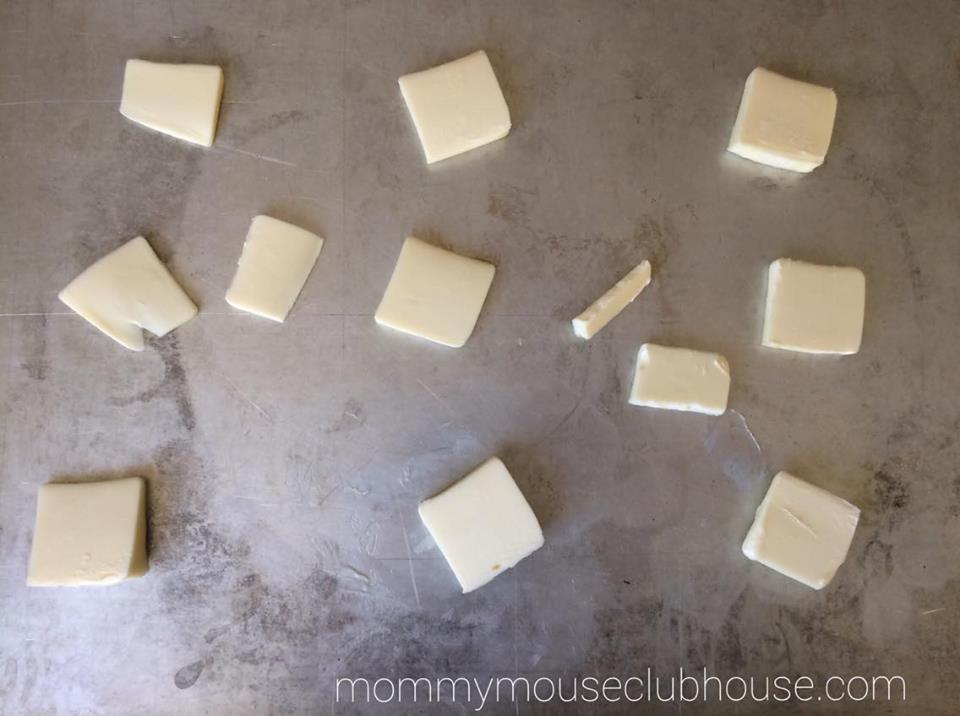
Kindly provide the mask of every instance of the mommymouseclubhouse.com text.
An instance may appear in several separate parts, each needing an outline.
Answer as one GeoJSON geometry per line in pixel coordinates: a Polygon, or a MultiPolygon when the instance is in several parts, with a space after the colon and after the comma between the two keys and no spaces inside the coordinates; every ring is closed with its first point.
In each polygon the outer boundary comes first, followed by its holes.
{"type": "Polygon", "coordinates": [[[495,704],[554,703],[610,704],[623,703],[704,703],[743,702],[751,703],[860,702],[904,702],[908,698],[905,679],[898,675],[769,676],[713,675],[706,669],[688,672],[682,669],[673,674],[660,675],[649,667],[644,673],[618,676],[585,675],[577,676],[493,676],[481,678],[461,676],[429,677],[336,677],[335,702],[355,704],[458,704],[478,712],[495,704]]]}

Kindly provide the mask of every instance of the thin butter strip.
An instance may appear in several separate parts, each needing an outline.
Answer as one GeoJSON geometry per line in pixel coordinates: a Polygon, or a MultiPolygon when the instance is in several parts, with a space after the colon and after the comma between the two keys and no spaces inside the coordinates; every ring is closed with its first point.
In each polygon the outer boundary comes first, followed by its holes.
{"type": "Polygon", "coordinates": [[[634,301],[650,282],[652,272],[651,265],[648,260],[644,260],[613,286],[582,313],[573,319],[572,323],[575,334],[584,339],[590,339],[603,328],[627,306],[634,301]]]}

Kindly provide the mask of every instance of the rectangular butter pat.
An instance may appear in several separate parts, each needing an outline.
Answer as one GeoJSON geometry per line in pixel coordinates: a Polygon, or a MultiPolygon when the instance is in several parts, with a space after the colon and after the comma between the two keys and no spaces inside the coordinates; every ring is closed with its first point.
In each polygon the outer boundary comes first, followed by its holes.
{"type": "Polygon", "coordinates": [[[762,342],[764,346],[808,353],[833,354],[856,354],[861,344],[865,311],[865,276],[858,268],[826,266],[779,258],[770,265],[769,270],[762,342]]]}
{"type": "Polygon", "coordinates": [[[301,228],[261,214],[253,219],[243,247],[236,274],[226,294],[226,301],[235,308],[280,322],[284,321],[301,291],[321,251],[323,239],[301,228]]]}
{"type": "Polygon", "coordinates": [[[503,571],[512,567],[543,545],[544,539],[538,520],[504,464],[494,456],[441,493],[421,503],[419,511],[422,520],[443,554],[465,593],[481,587],[503,571]]]}
{"type": "Polygon", "coordinates": [[[585,339],[590,339],[604,327],[641,293],[651,280],[651,262],[644,260],[582,313],[571,321],[575,334],[585,339]]]}
{"type": "Polygon", "coordinates": [[[494,276],[495,268],[492,264],[476,259],[461,256],[450,251],[434,246],[414,237],[408,237],[404,243],[392,276],[375,316],[376,323],[450,347],[462,347],[474,329],[494,276]]]}
{"type": "Polygon", "coordinates": [[[208,65],[156,63],[131,58],[126,64],[120,110],[122,115],[149,128],[189,142],[208,147],[214,142],[223,88],[223,73],[221,67],[208,65]]]}
{"type": "Polygon", "coordinates": [[[824,162],[831,139],[838,100],[833,90],[782,76],[759,67],[752,71],[746,82],[740,106],[728,148],[730,152],[750,160],[775,167],[800,172],[810,172],[824,162]]]}
{"type": "Polygon", "coordinates": [[[860,511],[857,507],[827,491],[799,479],[785,472],[780,472],[774,478],[765,497],[756,512],[755,519],[742,545],[744,555],[814,589],[821,589],[829,583],[846,557],[858,523],[860,511]]]}
{"type": "Polygon", "coordinates": [[[650,344],[644,344],[639,351],[634,379],[629,402],[635,405],[657,408],[696,412],[712,415],[722,415],[726,410],[730,384],[730,370],[727,360],[719,354],[650,344]]]}
{"type": "Polygon", "coordinates": [[[99,482],[42,485],[39,489],[36,518],[27,584],[31,586],[62,586],[107,585],[145,574],[148,568],[146,544],[145,482],[141,477],[99,482]]]}
{"type": "Polygon", "coordinates": [[[400,89],[416,128],[428,165],[492,142],[507,135],[511,127],[509,110],[487,54],[481,50],[464,57],[433,68],[403,76],[399,80],[400,89]]]}
{"type": "Polygon", "coordinates": [[[100,259],[84,271],[59,293],[59,299],[97,328],[128,349],[142,351],[144,344],[142,328],[160,337],[191,319],[197,312],[197,308],[159,260],[144,237],[137,237],[100,259]]]}

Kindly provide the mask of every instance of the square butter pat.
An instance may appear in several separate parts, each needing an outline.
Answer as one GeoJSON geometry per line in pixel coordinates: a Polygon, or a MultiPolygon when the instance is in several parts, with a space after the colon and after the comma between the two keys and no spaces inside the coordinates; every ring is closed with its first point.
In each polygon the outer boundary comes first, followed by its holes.
{"type": "Polygon", "coordinates": [[[149,128],[189,142],[209,147],[214,141],[223,87],[223,73],[221,67],[208,65],[155,63],[132,58],[126,64],[120,110],[124,116],[149,128]]]}
{"type": "Polygon", "coordinates": [[[404,243],[392,276],[375,316],[376,323],[451,347],[463,346],[473,331],[495,273],[495,268],[492,264],[476,259],[464,257],[410,236],[404,243]]]}
{"type": "Polygon", "coordinates": [[[837,103],[836,95],[831,89],[788,78],[759,67],[748,76],[728,149],[733,153],[750,160],[775,167],[800,172],[809,172],[822,164],[825,159],[832,135],[837,103]]]}
{"type": "Polygon", "coordinates": [[[301,291],[321,251],[323,239],[303,229],[261,214],[253,219],[244,244],[235,276],[226,294],[226,301],[235,308],[280,322],[284,321],[301,291]]]}
{"type": "Polygon", "coordinates": [[[651,281],[651,266],[649,261],[643,261],[590,306],[572,321],[575,334],[585,339],[590,339],[613,319],[630,303],[635,299],[651,281]]]}
{"type": "Polygon", "coordinates": [[[456,576],[464,593],[477,589],[542,546],[544,542],[543,533],[535,515],[502,461],[494,457],[439,494],[421,503],[419,514],[456,576]]]}
{"type": "Polygon", "coordinates": [[[406,75],[399,79],[400,89],[413,120],[423,148],[427,163],[433,163],[490,143],[507,135],[511,127],[509,111],[487,54],[481,50],[459,59],[427,70],[406,75]]]}
{"type": "Polygon", "coordinates": [[[652,344],[644,344],[639,351],[633,384],[629,402],[634,405],[718,415],[726,411],[730,382],[730,370],[727,360],[719,354],[679,348],[665,347],[652,344]]]}
{"type": "Polygon", "coordinates": [[[35,528],[27,582],[30,586],[60,586],[107,585],[144,574],[148,568],[146,546],[145,482],[141,477],[100,482],[44,485],[39,488],[35,528]]]}
{"type": "Polygon", "coordinates": [[[762,341],[764,346],[809,353],[852,354],[859,352],[862,337],[865,308],[865,277],[858,268],[825,266],[785,259],[779,259],[770,264],[762,341]]]}
{"type": "Polygon", "coordinates": [[[60,300],[104,333],[129,349],[139,351],[144,347],[142,328],[160,337],[191,319],[197,312],[197,308],[173,278],[143,237],[137,237],[99,260],[74,279],[59,295],[60,300]]]}
{"type": "Polygon", "coordinates": [[[827,491],[799,479],[785,472],[780,472],[774,478],[765,497],[756,512],[755,519],[742,545],[742,551],[746,556],[810,587],[820,589],[828,584],[846,557],[859,519],[860,511],[857,507],[827,491]]]}

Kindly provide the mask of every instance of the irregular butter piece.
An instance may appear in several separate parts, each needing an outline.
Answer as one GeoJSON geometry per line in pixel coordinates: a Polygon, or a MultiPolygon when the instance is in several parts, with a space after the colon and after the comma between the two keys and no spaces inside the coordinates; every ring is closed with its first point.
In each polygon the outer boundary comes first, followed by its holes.
{"type": "Polygon", "coordinates": [[[821,589],[829,583],[846,557],[858,523],[860,511],[856,506],[833,494],[784,472],[780,472],[774,478],[756,513],[754,521],[742,545],[744,555],[812,588],[821,589]]]}
{"type": "Polygon", "coordinates": [[[634,379],[629,402],[635,405],[658,408],[705,413],[711,415],[722,415],[726,410],[730,384],[730,370],[727,360],[719,354],[650,344],[643,344],[639,351],[634,379]]]}
{"type": "Polygon", "coordinates": [[[451,347],[463,346],[473,331],[493,279],[495,268],[492,264],[476,259],[464,257],[447,250],[434,246],[414,237],[405,240],[392,276],[375,316],[376,323],[451,347]]]}
{"type": "Polygon", "coordinates": [[[399,77],[400,89],[413,120],[428,164],[436,162],[487,144],[507,135],[511,127],[509,110],[486,52],[482,50],[433,68],[399,77]]]}
{"type": "Polygon", "coordinates": [[[97,328],[127,348],[137,351],[143,350],[144,344],[141,328],[161,337],[191,319],[197,312],[197,308],[173,278],[143,237],[136,237],[89,267],[60,292],[59,299],[97,328]]]}
{"type": "Polygon", "coordinates": [[[243,246],[236,274],[226,294],[226,301],[235,308],[280,322],[284,321],[300,293],[321,251],[323,239],[297,226],[260,214],[253,219],[243,246]]]}
{"type": "Polygon", "coordinates": [[[120,112],[126,117],[149,128],[189,142],[209,147],[214,141],[223,88],[223,73],[221,67],[208,65],[156,63],[131,58],[126,64],[120,112]]]}
{"type": "Polygon", "coordinates": [[[613,319],[629,304],[635,300],[651,280],[651,266],[649,261],[644,260],[590,306],[572,321],[575,334],[585,339],[590,339],[613,319]]]}
{"type": "Polygon", "coordinates": [[[865,276],[859,269],[848,267],[823,266],[787,259],[779,259],[770,264],[762,340],[763,346],[808,353],[831,354],[856,354],[861,344],[865,311],[865,276]]]}
{"type": "Polygon", "coordinates": [[[788,78],[759,67],[748,76],[728,148],[730,152],[750,160],[775,167],[800,172],[809,172],[822,164],[829,148],[837,106],[836,93],[831,89],[788,78]]]}
{"type": "Polygon", "coordinates": [[[543,545],[544,539],[538,520],[500,458],[493,457],[439,494],[422,502],[419,508],[420,517],[443,554],[465,593],[472,591],[487,583],[500,573],[512,567],[543,545]]]}
{"type": "Polygon", "coordinates": [[[39,488],[35,528],[27,582],[31,586],[60,586],[107,585],[145,574],[148,568],[146,540],[145,482],[141,477],[99,482],[43,485],[39,488]]]}

